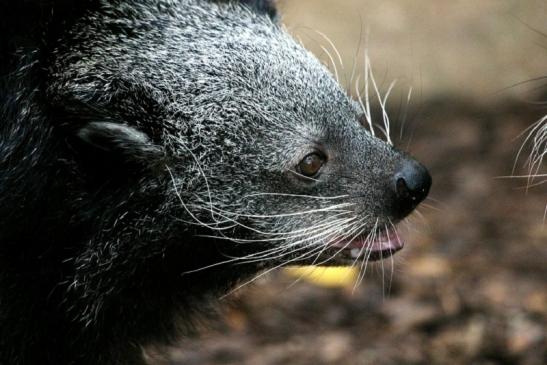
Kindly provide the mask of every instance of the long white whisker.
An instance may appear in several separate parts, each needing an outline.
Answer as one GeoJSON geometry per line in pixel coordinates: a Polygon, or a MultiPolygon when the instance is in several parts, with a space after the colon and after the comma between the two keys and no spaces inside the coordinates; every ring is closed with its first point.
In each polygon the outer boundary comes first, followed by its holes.
{"type": "MultiPolygon", "coordinates": [[[[231,218],[226,218],[233,222],[237,225],[247,230],[257,233],[261,235],[279,237],[286,238],[291,236],[297,233],[306,232],[313,229],[315,227],[302,228],[289,232],[268,232],[251,227],[235,220],[231,218]]],[[[348,211],[341,211],[334,215],[329,217],[321,222],[326,222],[323,224],[329,224],[329,221],[337,217],[352,213],[348,211]]],[[[260,241],[254,240],[250,240],[250,242],[258,242],[260,241]]],[[[241,242],[245,242],[245,240],[241,240],[241,242]]]]}
{"type": "MultiPolygon", "coordinates": [[[[293,239],[307,235],[309,231],[316,231],[321,228],[325,226],[329,227],[333,224],[341,224],[345,222],[345,219],[338,219],[331,222],[330,220],[323,223],[306,228],[295,230],[288,232],[268,232],[257,229],[241,224],[240,225],[244,228],[259,234],[262,235],[269,236],[266,238],[246,239],[244,238],[234,238],[225,236],[221,237],[216,236],[212,235],[198,235],[199,237],[210,238],[216,238],[222,240],[227,240],[232,241],[238,243],[248,243],[271,242],[293,239]]],[[[333,218],[341,215],[345,215],[345,213],[340,213],[332,217],[333,218]]]]}
{"type": "Polygon", "coordinates": [[[332,200],[346,198],[349,196],[347,195],[342,195],[329,197],[317,196],[306,195],[300,194],[278,193],[253,193],[255,194],[250,194],[243,196],[243,200],[244,199],[251,197],[262,196],[281,196],[288,197],[305,198],[323,200],[332,200]]]}
{"type": "Polygon", "coordinates": [[[336,82],[339,83],[340,83],[337,67],[333,57],[326,47],[325,47],[322,45],[320,45],[320,47],[327,55],[333,67],[333,70],[336,82]]]}
{"type": "Polygon", "coordinates": [[[317,246],[312,250],[287,261],[283,262],[278,265],[263,272],[257,275],[252,279],[243,283],[235,288],[219,298],[223,299],[244,287],[273,271],[276,270],[293,262],[297,262],[303,260],[304,260],[308,257],[313,256],[317,250],[321,249],[321,246],[317,246]]]}
{"type": "MultiPolygon", "coordinates": [[[[371,117],[369,106],[367,108],[367,104],[364,103],[360,92],[359,84],[361,75],[358,75],[356,79],[355,85],[355,89],[358,100],[368,125],[369,125],[369,129],[372,136],[375,136],[375,134],[371,117]]],[[[366,76],[366,71],[365,73],[365,78],[366,76]]]]}
{"type": "Polygon", "coordinates": [[[341,64],[342,69],[344,68],[344,64],[340,53],[334,43],[327,35],[322,32],[318,30],[315,30],[316,34],[317,33],[325,39],[329,44],[334,51],[338,59],[340,66],[341,64]]]}
{"type": "Polygon", "coordinates": [[[406,123],[408,110],[410,103],[412,92],[413,91],[412,87],[410,87],[407,95],[407,99],[404,112],[402,121],[401,122],[400,135],[400,139],[402,142],[404,132],[404,128],[406,123]]]}
{"type": "Polygon", "coordinates": [[[171,178],[175,192],[175,194],[179,201],[182,206],[190,216],[193,219],[200,225],[210,229],[214,230],[218,227],[215,227],[202,221],[190,211],[183,199],[177,187],[176,182],[176,181],[169,166],[165,165],[166,168],[171,178]]]}
{"type": "Polygon", "coordinates": [[[332,255],[327,259],[318,264],[319,265],[325,264],[329,261],[333,259],[341,252],[351,245],[351,243],[361,235],[365,228],[366,228],[364,224],[363,225],[359,225],[349,232],[345,235],[349,236],[353,235],[354,232],[357,232],[344,246],[340,248],[332,255]]]}
{"type": "Polygon", "coordinates": [[[357,281],[354,287],[354,291],[356,287],[360,285],[366,273],[366,271],[368,264],[369,259],[371,254],[373,250],[373,244],[371,244],[375,241],[377,233],[377,230],[379,219],[377,218],[373,228],[371,231],[371,235],[367,236],[367,241],[371,243],[364,246],[362,247],[365,248],[366,246],[366,252],[367,252],[363,260],[362,261],[360,268],[360,273],[357,281]]]}
{"type": "MultiPolygon", "coordinates": [[[[283,255],[274,257],[271,255],[276,255],[277,253],[288,249],[293,246],[296,246],[304,242],[313,240],[325,234],[323,233],[332,230],[331,226],[338,227],[343,227],[352,221],[354,218],[343,220],[336,220],[329,222],[326,228],[319,231],[320,233],[313,235],[299,241],[293,242],[289,245],[280,247],[275,247],[270,249],[240,257],[233,257],[227,260],[201,267],[197,269],[187,271],[183,274],[193,273],[224,264],[231,263],[237,261],[242,261],[242,263],[247,263],[259,261],[263,261],[267,259],[282,257],[283,255]]],[[[313,230],[317,231],[318,227],[316,226],[306,229],[308,230],[313,230]]],[[[215,236],[207,236],[205,237],[223,239],[215,236]]],[[[262,240],[254,240],[256,243],[262,240]]],[[[305,249],[308,246],[304,246],[305,249]]],[[[286,237],[282,239],[287,239],[286,237]]]]}
{"type": "MultiPolygon", "coordinates": [[[[286,249],[293,247],[298,246],[303,242],[312,241],[312,242],[305,246],[303,246],[292,251],[290,253],[296,252],[301,250],[301,249],[309,247],[314,245],[314,244],[313,240],[317,238],[326,237],[324,236],[330,237],[331,234],[328,234],[324,232],[321,232],[321,233],[305,239],[296,242],[292,242],[291,244],[284,247],[286,249]]],[[[289,253],[285,253],[277,256],[268,256],[267,259],[277,259],[285,256],[289,253]]],[[[245,263],[251,262],[255,262],[253,261],[246,261],[245,263]]],[[[329,232],[329,230],[326,230],[326,232],[329,232]]],[[[264,259],[260,260],[258,261],[263,261],[264,259]]],[[[333,230],[331,229],[330,229],[331,232],[333,230]]]]}
{"type": "Polygon", "coordinates": [[[287,217],[298,216],[317,213],[324,212],[350,212],[346,210],[341,210],[341,208],[345,208],[354,205],[353,203],[343,203],[341,204],[335,205],[328,207],[308,210],[297,212],[278,214],[273,214],[269,215],[263,214],[245,214],[232,212],[224,210],[219,208],[215,208],[216,211],[225,214],[230,215],[234,215],[239,217],[252,218],[274,218],[287,217]]]}

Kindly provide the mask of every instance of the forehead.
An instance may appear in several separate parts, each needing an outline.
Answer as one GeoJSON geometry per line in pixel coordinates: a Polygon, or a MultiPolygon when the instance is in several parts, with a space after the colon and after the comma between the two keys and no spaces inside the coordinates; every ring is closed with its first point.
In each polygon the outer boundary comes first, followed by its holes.
{"type": "MultiPolygon", "coordinates": [[[[108,24],[114,20],[119,27],[120,19],[101,18],[86,25],[99,28],[92,31],[83,27],[75,36],[83,39],[80,51],[87,57],[73,57],[70,50],[59,58],[58,73],[59,85],[70,85],[57,90],[62,93],[74,92],[75,96],[95,95],[97,90],[112,92],[113,79],[122,78],[130,83],[144,84],[151,92],[147,97],[159,100],[163,110],[174,115],[184,114],[185,119],[206,123],[208,119],[225,120],[230,119],[231,125],[245,128],[259,122],[262,129],[274,130],[278,128],[284,133],[293,133],[295,138],[320,139],[330,136],[343,135],[358,127],[356,120],[357,110],[326,68],[313,56],[296,42],[282,29],[267,18],[240,11],[219,13],[220,9],[210,4],[209,11],[189,14],[191,7],[181,7],[176,14],[136,14],[140,22],[150,25],[151,31],[125,37],[113,37],[108,24]],[[161,27],[154,26],[157,19],[162,19],[161,27]]],[[[231,127],[217,123],[220,128],[231,127]]]]}

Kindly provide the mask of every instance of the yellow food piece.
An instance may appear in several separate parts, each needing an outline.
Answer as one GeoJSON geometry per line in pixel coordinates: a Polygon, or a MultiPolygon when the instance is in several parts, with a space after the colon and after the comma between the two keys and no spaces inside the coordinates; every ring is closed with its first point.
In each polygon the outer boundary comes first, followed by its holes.
{"type": "Polygon", "coordinates": [[[355,284],[358,277],[358,269],[354,267],[329,267],[307,266],[292,266],[284,269],[285,273],[291,277],[298,279],[298,278],[319,286],[335,288],[336,287],[351,287],[355,284]]]}

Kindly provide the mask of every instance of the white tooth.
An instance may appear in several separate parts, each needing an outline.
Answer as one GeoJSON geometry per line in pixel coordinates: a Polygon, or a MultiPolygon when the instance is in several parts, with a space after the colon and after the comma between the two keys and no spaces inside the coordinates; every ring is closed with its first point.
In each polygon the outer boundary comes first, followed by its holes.
{"type": "Polygon", "coordinates": [[[353,258],[357,258],[359,256],[360,250],[359,248],[353,248],[353,250],[352,248],[350,252],[352,257],[353,258]]]}

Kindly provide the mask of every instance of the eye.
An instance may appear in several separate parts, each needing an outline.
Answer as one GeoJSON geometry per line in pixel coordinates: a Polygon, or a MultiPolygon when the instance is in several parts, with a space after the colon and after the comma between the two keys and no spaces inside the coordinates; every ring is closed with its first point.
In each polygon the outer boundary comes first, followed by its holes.
{"type": "Polygon", "coordinates": [[[367,117],[364,113],[360,115],[359,114],[358,120],[361,125],[368,128],[369,126],[367,118],[367,117]]]}
{"type": "Polygon", "coordinates": [[[304,157],[298,165],[298,169],[301,174],[305,176],[310,177],[316,175],[324,164],[325,160],[324,156],[317,153],[310,153],[304,157]]]}

